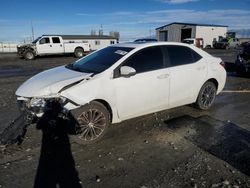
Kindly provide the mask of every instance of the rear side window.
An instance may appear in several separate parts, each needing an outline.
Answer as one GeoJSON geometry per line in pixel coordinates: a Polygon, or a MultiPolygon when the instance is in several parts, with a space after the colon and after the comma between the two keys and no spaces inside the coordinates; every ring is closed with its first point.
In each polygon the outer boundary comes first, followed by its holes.
{"type": "Polygon", "coordinates": [[[53,44],[54,43],[60,43],[60,41],[59,37],[52,37],[53,44]]]}
{"type": "Polygon", "coordinates": [[[188,64],[194,63],[201,59],[202,57],[197,53],[193,50],[187,47],[183,46],[180,46],[175,45],[171,46],[167,46],[166,45],[165,50],[167,50],[168,55],[171,67],[172,66],[176,66],[188,64]]]}
{"type": "Polygon", "coordinates": [[[161,47],[157,46],[155,47],[151,47],[144,49],[141,50],[130,57],[123,65],[124,66],[128,66],[133,67],[136,71],[137,73],[141,73],[149,71],[151,71],[163,68],[164,67],[163,60],[163,56],[162,52],[161,47]]]}

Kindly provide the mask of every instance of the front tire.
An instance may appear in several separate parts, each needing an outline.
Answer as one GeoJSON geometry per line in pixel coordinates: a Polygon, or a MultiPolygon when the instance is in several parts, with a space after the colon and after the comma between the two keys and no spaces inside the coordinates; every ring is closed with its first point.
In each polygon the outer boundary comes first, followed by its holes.
{"type": "Polygon", "coordinates": [[[83,49],[78,47],[79,48],[76,48],[74,53],[75,55],[75,57],[80,58],[84,56],[84,50],[83,49]]]}
{"type": "Polygon", "coordinates": [[[84,145],[90,143],[92,143],[101,139],[105,133],[110,123],[110,115],[108,111],[104,105],[98,102],[94,101],[90,103],[85,105],[84,106],[77,109],[71,111],[72,114],[76,121],[78,125],[76,131],[76,135],[73,136],[74,141],[79,144],[84,145]]]}
{"type": "Polygon", "coordinates": [[[208,110],[212,105],[214,101],[216,95],[217,89],[214,83],[209,81],[205,83],[202,87],[199,93],[196,103],[196,107],[202,110],[208,110]]]}
{"type": "Polygon", "coordinates": [[[33,51],[29,50],[27,50],[24,54],[24,58],[27,60],[31,60],[35,59],[35,55],[33,51]]]}

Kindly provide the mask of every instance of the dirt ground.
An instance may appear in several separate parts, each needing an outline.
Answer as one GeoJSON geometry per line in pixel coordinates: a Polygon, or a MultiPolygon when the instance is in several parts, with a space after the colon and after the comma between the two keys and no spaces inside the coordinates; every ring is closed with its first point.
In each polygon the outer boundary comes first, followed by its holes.
{"type": "MultiPolygon", "coordinates": [[[[64,125],[59,123],[53,128],[42,125],[45,129],[35,125],[29,127],[26,139],[22,145],[15,145],[0,148],[0,188],[24,187],[39,187],[43,188],[58,187],[87,187],[114,188],[118,187],[145,188],[156,188],[181,187],[185,188],[212,187],[229,187],[233,188],[242,187],[250,187],[250,79],[237,76],[233,71],[233,64],[237,52],[233,50],[209,50],[208,52],[223,59],[227,63],[228,75],[226,86],[223,92],[217,96],[215,103],[209,111],[200,111],[190,106],[186,106],[141,117],[110,126],[108,131],[102,140],[93,144],[83,146],[75,143],[71,136],[67,134],[64,125]]],[[[0,54],[0,133],[19,114],[16,106],[15,91],[20,84],[33,75],[43,70],[75,61],[75,57],[67,56],[61,56],[45,57],[30,61],[21,60],[13,54],[0,54]]]]}

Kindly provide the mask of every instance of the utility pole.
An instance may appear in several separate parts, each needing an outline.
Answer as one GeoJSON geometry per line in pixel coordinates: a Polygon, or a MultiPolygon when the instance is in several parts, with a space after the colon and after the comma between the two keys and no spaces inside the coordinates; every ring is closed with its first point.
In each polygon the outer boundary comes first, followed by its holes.
{"type": "Polygon", "coordinates": [[[32,41],[34,41],[34,33],[33,22],[31,20],[31,24],[32,36],[32,41]]]}

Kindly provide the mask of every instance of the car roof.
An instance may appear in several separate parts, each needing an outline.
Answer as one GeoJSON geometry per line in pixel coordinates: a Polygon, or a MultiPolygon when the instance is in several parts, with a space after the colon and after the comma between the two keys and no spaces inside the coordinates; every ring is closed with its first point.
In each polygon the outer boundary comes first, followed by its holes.
{"type": "Polygon", "coordinates": [[[190,48],[197,52],[204,57],[204,56],[209,57],[211,57],[211,55],[200,49],[196,47],[186,43],[176,42],[154,42],[140,43],[135,42],[131,42],[127,43],[120,43],[112,45],[112,47],[122,47],[133,48],[135,49],[131,51],[142,49],[147,47],[156,46],[172,45],[183,46],[190,48]]]}
{"type": "Polygon", "coordinates": [[[189,47],[190,46],[188,44],[177,42],[149,42],[141,43],[133,42],[129,42],[127,43],[120,43],[112,45],[112,46],[119,47],[137,48],[141,48],[153,46],[169,45],[171,45],[187,46],[189,47]]]}

